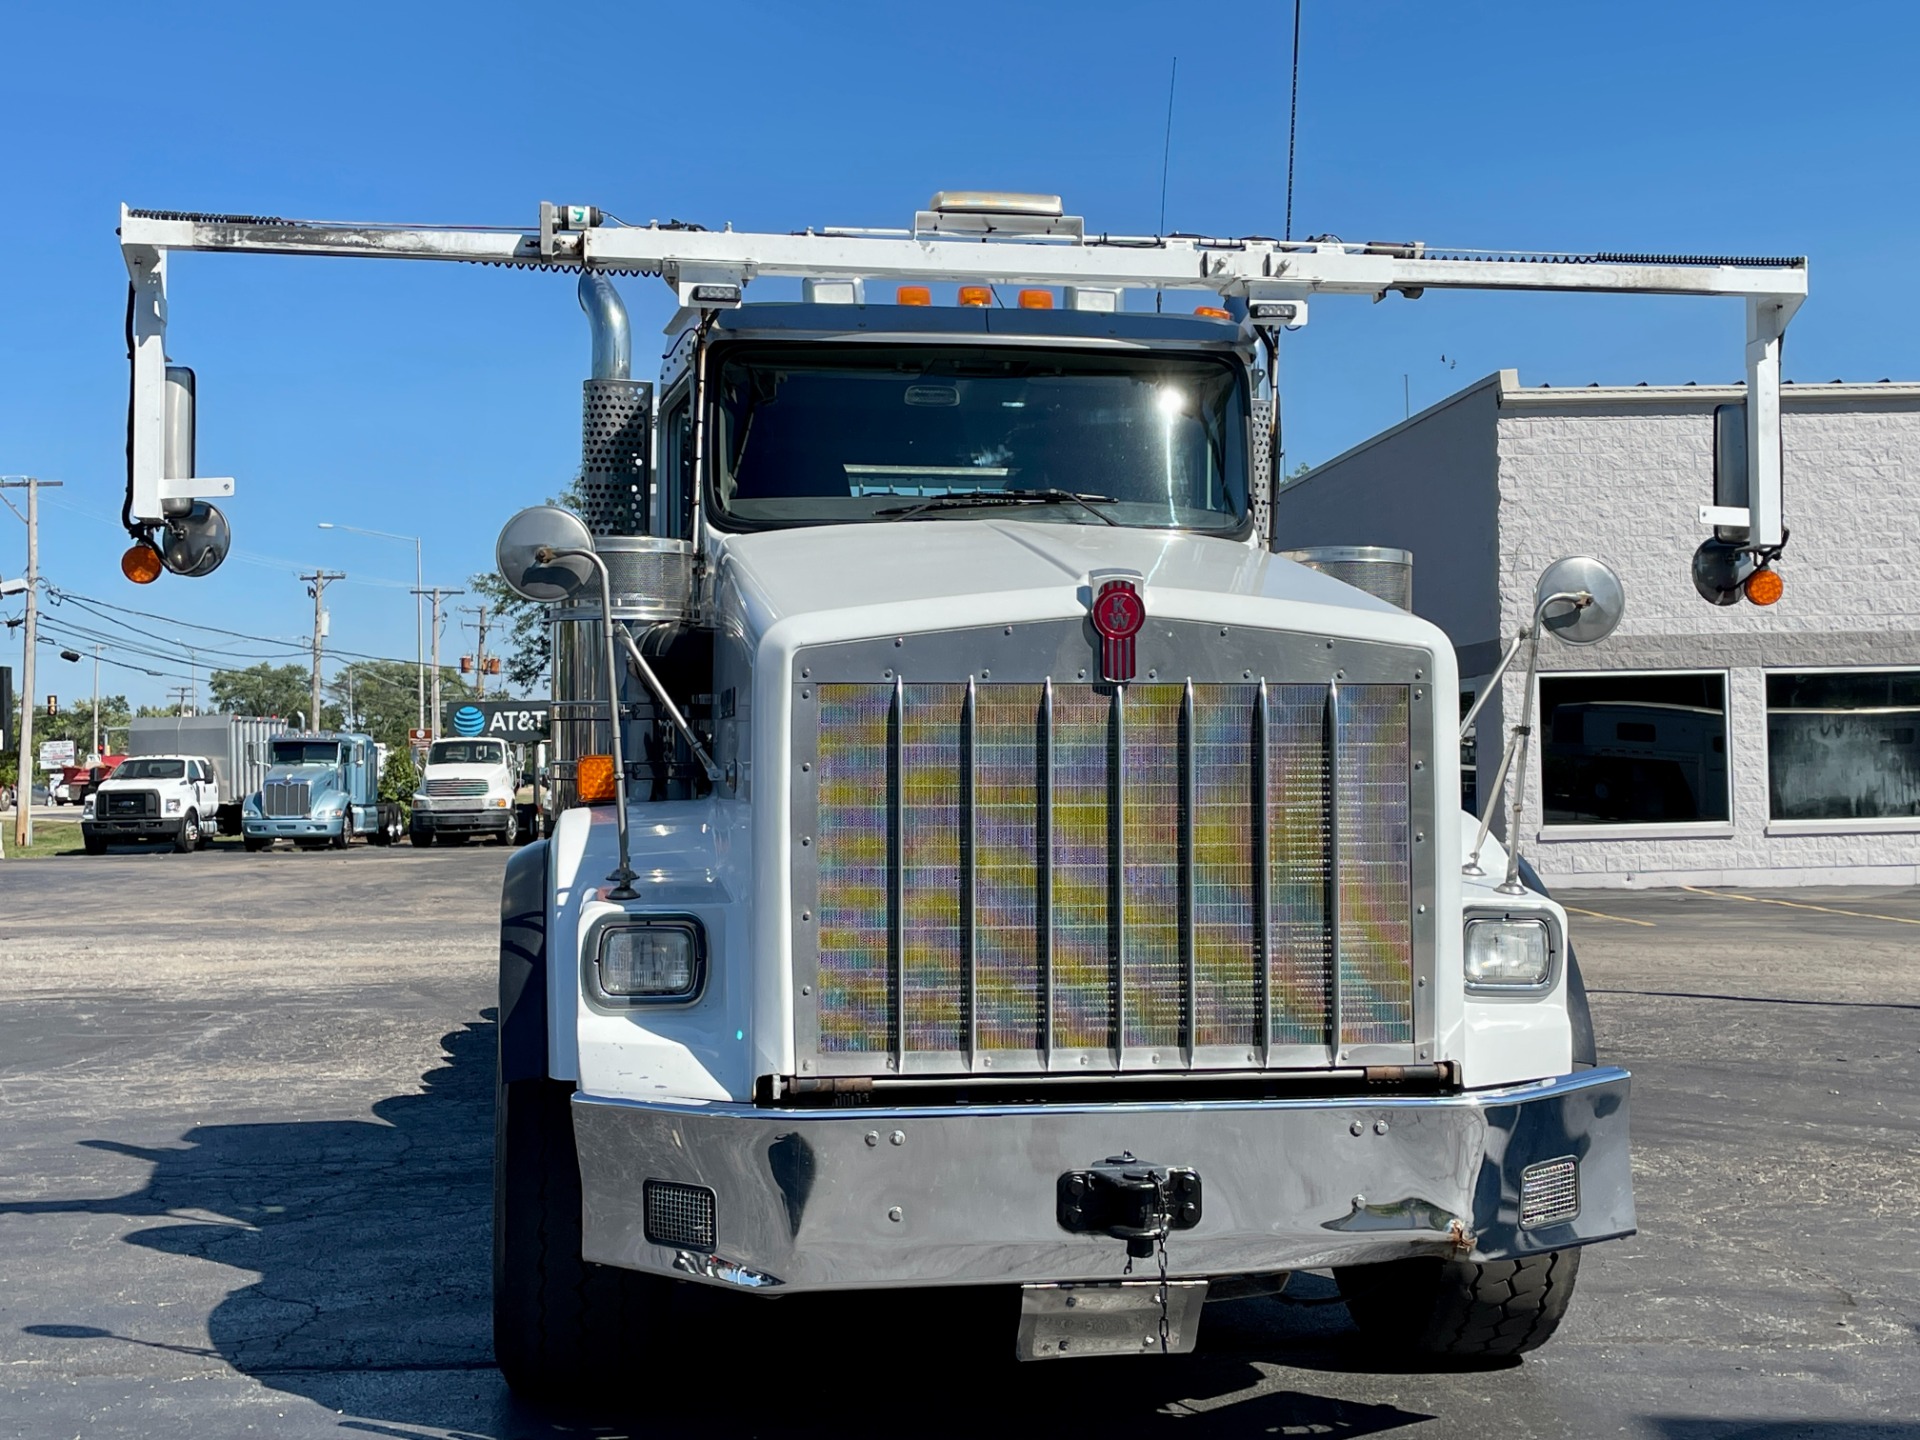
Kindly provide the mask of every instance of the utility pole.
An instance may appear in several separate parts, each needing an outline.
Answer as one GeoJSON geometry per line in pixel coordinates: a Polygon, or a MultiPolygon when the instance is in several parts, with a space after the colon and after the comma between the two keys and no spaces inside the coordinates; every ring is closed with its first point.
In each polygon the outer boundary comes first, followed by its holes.
{"type": "Polygon", "coordinates": [[[27,492],[27,526],[28,536],[24,625],[24,650],[22,670],[21,709],[15,842],[23,851],[32,844],[32,819],[31,808],[33,765],[32,737],[35,702],[35,654],[37,643],[38,526],[38,491],[42,488],[59,488],[63,482],[42,480],[32,477],[0,480],[0,489],[24,488],[27,492]]]}
{"type": "Polygon", "coordinates": [[[299,578],[308,583],[308,592],[315,602],[312,648],[311,709],[311,725],[316,731],[321,728],[322,647],[324,620],[324,589],[329,582],[346,579],[345,572],[330,572],[318,569],[310,574],[303,574],[299,578]]]}
{"type": "Polygon", "coordinates": [[[461,623],[468,628],[474,628],[477,632],[475,663],[476,687],[479,696],[484,698],[486,685],[487,663],[486,641],[488,628],[488,605],[484,601],[476,607],[460,607],[464,613],[477,614],[477,621],[461,623]]]}
{"type": "Polygon", "coordinates": [[[441,599],[463,595],[465,590],[451,590],[440,587],[418,589],[415,593],[430,596],[432,605],[431,621],[432,633],[432,708],[429,728],[431,740],[439,740],[442,713],[441,688],[440,638],[442,629],[441,614],[441,599]]]}
{"type": "Polygon", "coordinates": [[[97,643],[94,647],[92,724],[93,732],[93,740],[90,758],[101,756],[100,740],[99,693],[99,669],[102,646],[97,643]]]}

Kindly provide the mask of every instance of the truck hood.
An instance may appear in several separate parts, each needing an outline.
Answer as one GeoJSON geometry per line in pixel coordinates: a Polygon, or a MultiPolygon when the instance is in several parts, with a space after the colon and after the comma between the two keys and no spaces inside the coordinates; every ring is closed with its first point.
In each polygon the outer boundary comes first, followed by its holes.
{"type": "Polygon", "coordinates": [[[314,765],[272,767],[266,772],[263,783],[295,783],[304,782],[316,787],[323,783],[338,784],[338,770],[336,765],[314,765]]]}
{"type": "MultiPolygon", "coordinates": [[[[750,630],[762,633],[783,619],[829,611],[902,610],[945,614],[951,627],[975,623],[982,598],[1023,596],[1025,612],[1059,615],[1085,610],[1088,572],[1115,569],[1139,572],[1150,613],[1159,599],[1168,613],[1212,614],[1228,598],[1330,607],[1367,616],[1358,628],[1416,641],[1429,639],[1432,627],[1361,591],[1244,542],[1208,536],[1104,526],[995,519],[931,520],[796,529],[725,537],[719,563],[720,590],[737,594],[750,630]]],[[[891,627],[925,628],[903,614],[897,619],[873,615],[873,634],[891,627]]],[[[1266,624],[1285,623],[1279,614],[1267,614],[1266,624]]]]}
{"type": "Polygon", "coordinates": [[[515,782],[508,767],[496,764],[469,764],[441,763],[427,766],[422,769],[419,788],[424,789],[426,782],[434,780],[481,780],[498,787],[512,788],[515,782]]]}
{"type": "Polygon", "coordinates": [[[103,780],[96,788],[96,792],[150,789],[183,786],[188,783],[183,777],[164,779],[131,778],[103,780]]]}

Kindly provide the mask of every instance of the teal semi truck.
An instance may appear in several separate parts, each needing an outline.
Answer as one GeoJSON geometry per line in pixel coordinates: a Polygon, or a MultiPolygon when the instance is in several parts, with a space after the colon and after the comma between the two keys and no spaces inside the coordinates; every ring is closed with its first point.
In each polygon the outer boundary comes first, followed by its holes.
{"type": "Polygon", "coordinates": [[[379,749],[370,735],[355,732],[278,735],[266,743],[267,770],[259,789],[245,800],[242,817],[243,844],[249,852],[270,848],[279,839],[289,839],[299,848],[347,847],[357,835],[377,845],[393,845],[404,832],[400,805],[378,799],[379,749]]]}

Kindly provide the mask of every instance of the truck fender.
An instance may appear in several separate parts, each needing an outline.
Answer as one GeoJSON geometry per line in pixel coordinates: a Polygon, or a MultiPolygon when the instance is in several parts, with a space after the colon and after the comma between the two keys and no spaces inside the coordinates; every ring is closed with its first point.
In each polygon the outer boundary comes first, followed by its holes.
{"type": "Polygon", "coordinates": [[[502,893],[499,972],[498,1043],[499,1077],[502,1083],[548,1078],[547,904],[550,842],[542,840],[516,850],[506,868],[502,893]]]}
{"type": "MultiPolygon", "coordinates": [[[[1587,992],[1574,948],[1569,940],[1568,946],[1566,990],[1567,1011],[1572,1034],[1572,1059],[1576,1068],[1592,1068],[1597,1066],[1597,1049],[1587,992]]],[[[1518,867],[1521,879],[1526,886],[1542,896],[1551,899],[1551,894],[1529,862],[1521,857],[1518,867]]]]}

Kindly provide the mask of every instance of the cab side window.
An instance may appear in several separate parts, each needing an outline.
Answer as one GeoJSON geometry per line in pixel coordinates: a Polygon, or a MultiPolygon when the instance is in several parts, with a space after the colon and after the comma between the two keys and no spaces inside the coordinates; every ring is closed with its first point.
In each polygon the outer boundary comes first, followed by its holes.
{"type": "Polygon", "coordinates": [[[690,392],[682,389],[669,403],[661,425],[662,459],[659,478],[660,487],[659,506],[656,523],[663,534],[684,539],[691,536],[693,507],[696,499],[691,422],[690,392]]]}

